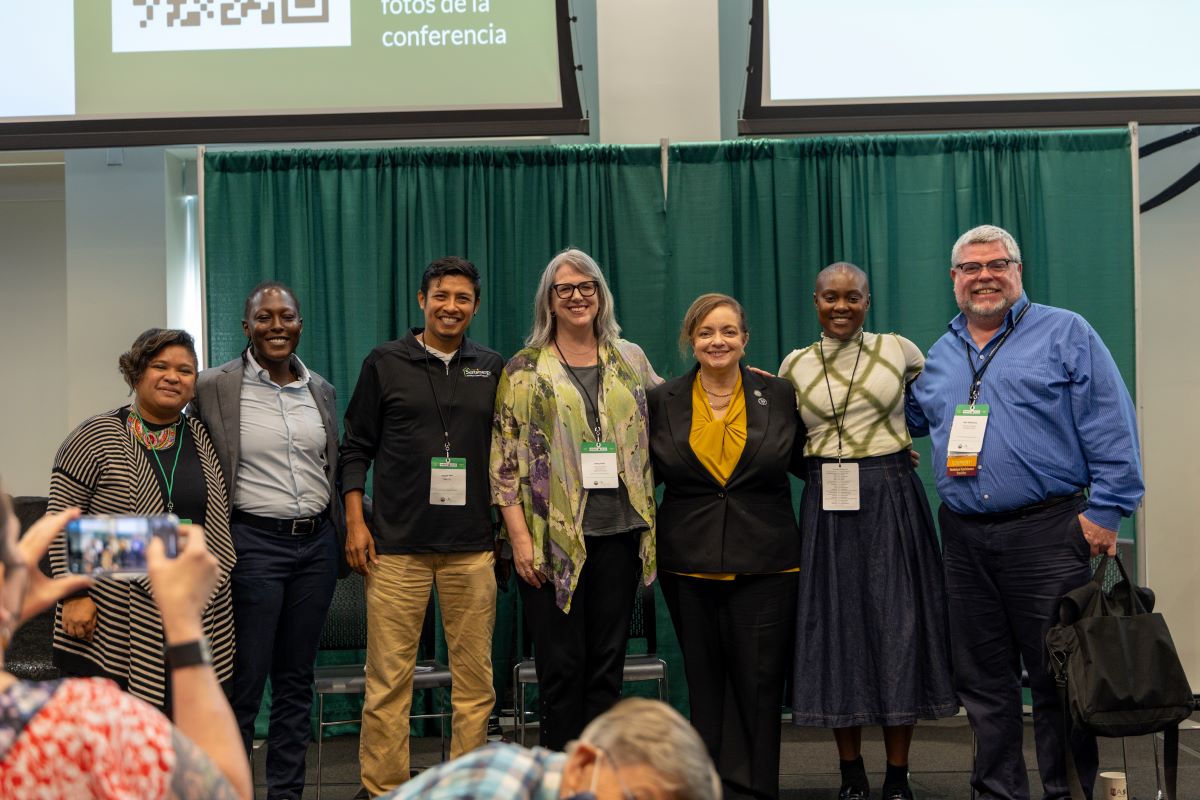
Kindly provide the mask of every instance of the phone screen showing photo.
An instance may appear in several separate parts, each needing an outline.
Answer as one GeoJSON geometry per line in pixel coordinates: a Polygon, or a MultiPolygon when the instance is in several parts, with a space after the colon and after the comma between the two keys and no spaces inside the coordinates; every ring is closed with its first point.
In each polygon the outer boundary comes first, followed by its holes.
{"type": "Polygon", "coordinates": [[[67,529],[68,569],[75,574],[114,577],[138,576],[147,573],[147,552],[151,539],[156,536],[164,540],[168,557],[175,557],[177,548],[177,518],[170,516],[143,517],[129,516],[82,517],[70,522],[67,529]]]}

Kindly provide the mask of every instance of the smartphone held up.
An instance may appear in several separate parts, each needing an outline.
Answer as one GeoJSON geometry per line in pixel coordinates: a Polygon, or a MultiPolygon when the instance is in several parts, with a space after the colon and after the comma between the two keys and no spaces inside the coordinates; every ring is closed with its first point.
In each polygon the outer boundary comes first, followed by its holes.
{"type": "Polygon", "coordinates": [[[178,534],[179,518],[173,515],[154,516],[83,516],[69,522],[66,529],[68,569],[72,574],[128,579],[145,575],[147,571],[147,552],[152,538],[162,538],[168,558],[174,558],[178,552],[178,534]]]}

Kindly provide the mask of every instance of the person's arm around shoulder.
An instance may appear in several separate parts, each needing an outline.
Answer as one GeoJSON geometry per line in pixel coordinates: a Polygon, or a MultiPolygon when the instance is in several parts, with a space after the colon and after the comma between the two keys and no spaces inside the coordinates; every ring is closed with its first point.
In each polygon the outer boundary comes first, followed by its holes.
{"type": "Polygon", "coordinates": [[[534,568],[534,546],[523,508],[520,481],[520,443],[523,428],[529,425],[527,404],[530,388],[529,383],[535,372],[536,357],[523,351],[513,358],[502,370],[496,394],[492,437],[490,475],[493,502],[500,510],[504,532],[512,551],[513,568],[520,579],[538,589],[545,580],[544,574],[534,568]]]}
{"type": "Polygon", "coordinates": [[[642,378],[644,388],[648,390],[663,383],[664,379],[657,374],[642,348],[635,343],[627,340],[619,340],[619,346],[622,353],[642,378]]]}
{"type": "MultiPolygon", "coordinates": [[[[253,785],[240,734],[232,712],[210,662],[172,668],[170,677],[176,728],[218,767],[237,797],[250,798],[253,794],[253,785]]],[[[167,647],[203,640],[202,612],[218,581],[218,561],[206,547],[203,530],[197,525],[180,525],[180,554],[175,558],[167,558],[161,539],[154,539],[147,550],[148,572],[162,620],[162,626],[167,647]]],[[[203,767],[202,759],[189,759],[186,746],[177,764],[173,784],[187,786],[196,776],[188,776],[203,767]]],[[[219,794],[177,794],[181,797],[213,797],[219,794]]]]}

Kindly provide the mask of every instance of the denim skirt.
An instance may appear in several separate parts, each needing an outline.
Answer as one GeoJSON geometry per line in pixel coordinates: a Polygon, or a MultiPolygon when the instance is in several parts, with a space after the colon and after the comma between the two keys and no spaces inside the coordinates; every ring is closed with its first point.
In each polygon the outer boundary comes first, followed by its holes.
{"type": "Polygon", "coordinates": [[[798,725],[836,728],[864,725],[903,725],[955,714],[959,707],[952,680],[945,595],[940,550],[924,488],[913,470],[908,451],[859,460],[860,511],[822,511],[821,465],[830,459],[810,458],[800,512],[802,545],[793,696],[793,720],[798,725]]]}

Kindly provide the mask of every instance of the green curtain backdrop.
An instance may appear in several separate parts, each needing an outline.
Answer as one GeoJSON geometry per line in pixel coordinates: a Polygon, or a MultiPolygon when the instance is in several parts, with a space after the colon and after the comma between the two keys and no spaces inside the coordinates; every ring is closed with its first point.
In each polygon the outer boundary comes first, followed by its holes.
{"type": "MultiPolygon", "coordinates": [[[[744,302],[752,331],[747,361],[773,371],[789,350],[809,344],[819,333],[811,298],[814,275],[833,260],[853,260],[871,275],[873,302],[866,324],[873,330],[901,332],[927,350],[956,312],[949,275],[949,249],[961,231],[988,221],[1011,230],[1023,248],[1025,288],[1032,300],[1075,309],[1098,328],[1132,390],[1134,373],[1133,214],[1129,131],[1122,129],[1051,132],[1003,131],[924,135],[836,137],[675,145],[669,149],[669,190],[664,204],[659,148],[594,146],[209,153],[205,162],[205,239],[210,363],[233,357],[244,343],[239,326],[244,295],[260,279],[279,279],[294,285],[304,306],[305,330],[300,352],[307,363],[335,383],[344,410],[362,359],[373,346],[422,321],[414,297],[424,265],[441,254],[465,255],[483,271],[483,305],[470,334],[506,355],[515,352],[528,329],[536,278],[551,255],[569,244],[588,250],[607,271],[626,336],[642,345],[663,376],[677,375],[690,364],[676,349],[679,321],[692,298],[705,291],[726,291],[744,302]]],[[[659,649],[671,664],[672,701],[687,707],[682,665],[668,617],[659,603],[659,649]]],[[[497,634],[497,684],[505,681],[514,621],[497,634]]],[[[922,473],[933,496],[927,447],[922,473]]]]}

